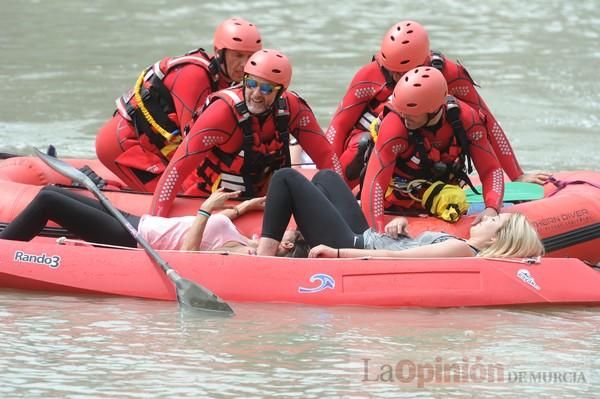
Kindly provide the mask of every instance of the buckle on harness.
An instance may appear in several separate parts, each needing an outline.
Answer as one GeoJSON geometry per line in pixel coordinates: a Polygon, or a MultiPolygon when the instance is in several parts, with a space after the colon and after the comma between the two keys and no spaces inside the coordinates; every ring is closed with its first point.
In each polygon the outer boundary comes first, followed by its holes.
{"type": "Polygon", "coordinates": [[[442,72],[442,71],[444,67],[444,60],[441,53],[438,51],[432,51],[431,54],[430,64],[435,68],[442,72]]]}

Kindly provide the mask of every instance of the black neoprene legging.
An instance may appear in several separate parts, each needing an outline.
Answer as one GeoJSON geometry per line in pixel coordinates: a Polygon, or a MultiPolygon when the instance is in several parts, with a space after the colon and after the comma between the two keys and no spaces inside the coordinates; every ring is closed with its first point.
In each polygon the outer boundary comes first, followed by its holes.
{"type": "MultiPolygon", "coordinates": [[[[1,239],[28,241],[40,233],[48,221],[53,221],[77,236],[87,241],[121,246],[136,247],[136,241],[118,221],[115,217],[110,214],[99,201],[74,193],[66,189],[54,186],[45,186],[28,205],[0,234],[1,239]]],[[[138,228],[140,217],[122,212],[136,230],[138,228]]]]}
{"type": "Polygon", "coordinates": [[[262,228],[262,236],[281,241],[283,235],[292,215],[293,215],[299,230],[311,247],[322,244],[337,248],[363,248],[362,233],[369,228],[361,209],[349,188],[339,175],[331,170],[321,170],[310,181],[297,171],[290,168],[285,168],[277,171],[272,178],[269,186],[262,228]]]}

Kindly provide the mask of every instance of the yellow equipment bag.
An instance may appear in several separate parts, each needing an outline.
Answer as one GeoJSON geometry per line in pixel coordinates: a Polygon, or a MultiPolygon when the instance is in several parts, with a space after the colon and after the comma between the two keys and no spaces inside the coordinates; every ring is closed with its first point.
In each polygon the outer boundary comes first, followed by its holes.
{"type": "Polygon", "coordinates": [[[430,185],[424,193],[421,202],[423,208],[433,215],[446,221],[453,223],[458,221],[461,216],[468,210],[469,206],[465,191],[460,186],[445,183],[441,181],[436,181],[430,185]]]}

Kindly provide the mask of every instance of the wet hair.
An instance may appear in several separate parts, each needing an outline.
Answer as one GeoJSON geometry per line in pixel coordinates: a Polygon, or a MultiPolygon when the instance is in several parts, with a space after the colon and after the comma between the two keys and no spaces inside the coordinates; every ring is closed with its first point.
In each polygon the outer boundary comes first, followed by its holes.
{"type": "Polygon", "coordinates": [[[502,227],[497,231],[495,239],[489,247],[481,250],[478,256],[499,258],[508,257],[534,257],[544,255],[544,247],[535,228],[522,214],[513,212],[502,227]]]}

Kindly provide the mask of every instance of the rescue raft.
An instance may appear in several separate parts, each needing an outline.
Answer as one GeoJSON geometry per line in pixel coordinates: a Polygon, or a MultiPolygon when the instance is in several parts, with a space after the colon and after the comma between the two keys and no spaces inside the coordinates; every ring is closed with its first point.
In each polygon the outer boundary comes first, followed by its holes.
{"type": "MultiPolygon", "coordinates": [[[[559,185],[545,184],[543,199],[522,203],[504,208],[505,212],[521,212],[534,224],[540,234],[548,255],[554,257],[575,257],[594,265],[600,262],[600,180],[600,172],[588,171],[555,173],[559,185]]],[[[14,157],[0,161],[0,188],[3,194],[0,200],[0,228],[15,217],[31,200],[43,185],[54,183],[69,185],[71,181],[46,166],[38,157],[14,157]]],[[[81,159],[69,159],[68,162],[77,167],[88,165],[109,183],[110,190],[105,192],[117,207],[130,213],[142,214],[150,208],[151,195],[146,193],[137,193],[117,189],[123,184],[97,160],[81,159]]],[[[434,217],[421,215],[409,218],[409,232],[414,235],[426,230],[443,231],[462,237],[467,236],[474,217],[470,216],[462,217],[458,223],[450,224],[434,217]]],[[[199,206],[200,198],[188,197],[178,197],[174,203],[170,215],[177,216],[194,214],[199,206]]],[[[261,219],[259,213],[240,218],[236,223],[241,231],[249,236],[260,233],[261,219]]],[[[62,231],[54,229],[45,231],[49,234],[59,235],[62,231]]],[[[315,171],[304,169],[309,174],[315,171]]],[[[92,196],[84,190],[80,192],[92,196]]],[[[389,219],[395,215],[388,215],[389,219]]]]}
{"type": "MultiPolygon", "coordinates": [[[[504,210],[522,212],[537,227],[549,255],[536,264],[525,260],[491,260],[476,258],[424,259],[296,259],[248,256],[222,253],[191,253],[160,251],[161,255],[185,277],[203,285],[227,301],[303,303],[317,305],[355,305],[401,307],[500,306],[526,304],[600,304],[600,274],[580,260],[593,264],[600,262],[600,204],[599,200],[600,172],[581,171],[556,173],[559,185],[546,185],[544,199],[514,205],[504,210]]],[[[64,236],[66,231],[50,224],[44,231],[44,236],[29,242],[0,241],[0,287],[31,290],[128,296],[166,300],[176,299],[172,284],[141,250],[104,248],[87,245],[57,245],[52,237],[64,236]]],[[[6,225],[28,204],[45,183],[71,184],[66,179],[44,166],[38,158],[20,157],[0,161],[0,220],[6,225]]],[[[424,230],[443,230],[458,236],[467,236],[473,216],[465,216],[457,224],[449,224],[433,217],[410,217],[409,233],[416,234],[424,230]]],[[[131,213],[142,214],[149,208],[152,195],[121,190],[104,191],[116,207],[131,213]]],[[[260,232],[261,213],[250,213],[235,221],[239,229],[248,236],[260,232]]],[[[179,197],[174,203],[171,215],[190,215],[198,209],[201,198],[179,197]]],[[[105,178],[117,180],[95,160],[69,160],[76,166],[89,165],[105,178]]],[[[81,188],[81,194],[92,195],[81,188]]]]}

